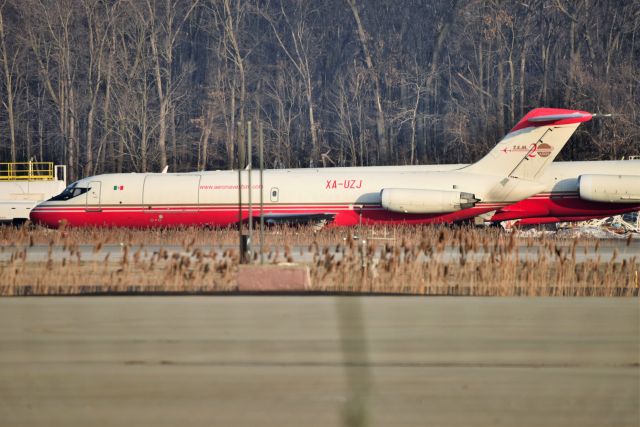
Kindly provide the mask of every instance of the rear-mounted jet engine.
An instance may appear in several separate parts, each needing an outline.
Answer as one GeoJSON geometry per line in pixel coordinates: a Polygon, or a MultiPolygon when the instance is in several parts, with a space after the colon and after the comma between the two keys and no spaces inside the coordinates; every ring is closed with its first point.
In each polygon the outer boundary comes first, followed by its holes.
{"type": "Polygon", "coordinates": [[[392,212],[421,214],[454,212],[462,209],[473,208],[478,201],[474,194],[463,192],[440,190],[389,188],[381,190],[381,203],[384,208],[392,212]]]}
{"type": "Polygon", "coordinates": [[[579,177],[579,194],[582,199],[595,202],[614,203],[638,203],[640,200],[640,176],[624,175],[610,175],[584,174],[579,177]]]}

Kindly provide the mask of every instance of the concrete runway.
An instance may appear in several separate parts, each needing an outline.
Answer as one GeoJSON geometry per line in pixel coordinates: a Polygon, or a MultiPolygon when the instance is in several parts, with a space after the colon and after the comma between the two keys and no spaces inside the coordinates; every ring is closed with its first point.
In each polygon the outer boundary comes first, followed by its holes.
{"type": "Polygon", "coordinates": [[[640,426],[640,307],[638,298],[447,298],[389,297],[266,297],[154,297],[2,298],[0,302],[0,426],[327,426],[346,425],[348,419],[364,421],[363,426],[640,426]],[[345,416],[361,407],[360,418],[345,416]]]}

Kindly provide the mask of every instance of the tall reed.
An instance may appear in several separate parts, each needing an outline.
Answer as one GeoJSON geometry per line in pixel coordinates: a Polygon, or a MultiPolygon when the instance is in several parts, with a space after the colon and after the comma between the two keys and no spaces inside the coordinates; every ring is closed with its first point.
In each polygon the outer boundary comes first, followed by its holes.
{"type": "MultiPolygon", "coordinates": [[[[622,257],[617,250],[638,246],[636,238],[617,242],[543,234],[537,237],[494,229],[398,226],[399,227],[327,228],[318,232],[310,227],[274,227],[265,232],[265,258],[269,264],[298,261],[309,265],[313,290],[331,292],[382,293],[431,295],[538,296],[638,296],[639,257],[622,257]]],[[[203,230],[194,228],[153,230],[103,229],[61,229],[0,227],[0,295],[62,295],[96,293],[210,293],[235,291],[240,256],[237,248],[237,231],[230,229],[203,230]]]]}

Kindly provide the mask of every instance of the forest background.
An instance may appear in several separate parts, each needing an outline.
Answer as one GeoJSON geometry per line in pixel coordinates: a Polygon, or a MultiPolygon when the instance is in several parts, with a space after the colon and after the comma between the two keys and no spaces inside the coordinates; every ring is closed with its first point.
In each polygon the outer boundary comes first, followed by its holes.
{"type": "Polygon", "coordinates": [[[159,171],[167,164],[171,171],[232,168],[246,157],[238,122],[252,121],[256,142],[258,123],[262,123],[268,168],[474,162],[530,109],[543,105],[615,114],[613,118],[584,125],[560,156],[566,160],[615,159],[640,153],[640,0],[529,0],[523,1],[457,0],[1,0],[0,7],[0,161],[49,160],[68,165],[70,180],[99,173],[159,171]]]}

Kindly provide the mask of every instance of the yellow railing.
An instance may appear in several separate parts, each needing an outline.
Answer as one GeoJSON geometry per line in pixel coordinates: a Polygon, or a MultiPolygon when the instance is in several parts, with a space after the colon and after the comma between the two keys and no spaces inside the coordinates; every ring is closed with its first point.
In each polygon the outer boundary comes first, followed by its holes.
{"type": "Polygon", "coordinates": [[[54,166],[54,162],[16,162],[12,163],[0,163],[0,181],[19,180],[53,180],[55,177],[54,166]]]}

